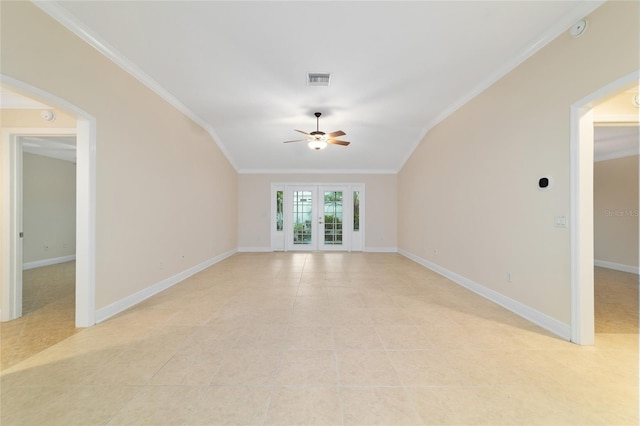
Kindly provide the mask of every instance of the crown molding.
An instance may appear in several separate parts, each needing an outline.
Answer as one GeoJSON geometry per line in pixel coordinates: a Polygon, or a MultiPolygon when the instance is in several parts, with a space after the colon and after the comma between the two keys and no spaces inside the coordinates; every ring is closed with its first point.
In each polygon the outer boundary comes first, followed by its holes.
{"type": "Polygon", "coordinates": [[[229,152],[225,148],[212,126],[195,113],[136,65],[108,43],[84,25],[72,14],[54,2],[41,0],[32,0],[35,5],[72,32],[108,58],[165,100],[208,132],[216,144],[236,171],[243,174],[274,173],[283,173],[292,174],[296,173],[315,174],[321,173],[376,174],[397,174],[404,166],[430,130],[448,117],[479,94],[484,91],[560,35],[578,20],[589,14],[603,4],[606,0],[599,0],[582,4],[570,14],[559,20],[554,24],[537,40],[530,44],[528,48],[513,57],[494,73],[443,111],[427,124],[417,139],[412,145],[397,170],[270,170],[239,169],[229,152]]]}
{"type": "Polygon", "coordinates": [[[640,116],[637,112],[636,114],[594,114],[594,126],[637,126],[640,120],[640,116]]]}
{"type": "Polygon", "coordinates": [[[397,170],[385,169],[242,169],[238,170],[239,174],[311,174],[359,174],[372,175],[397,174],[397,170]]]}
{"type": "Polygon", "coordinates": [[[594,162],[599,162],[609,160],[633,156],[636,156],[640,154],[640,150],[638,148],[629,149],[620,151],[598,155],[595,155],[594,162]]]}
{"type": "Polygon", "coordinates": [[[524,50],[505,62],[500,68],[493,73],[486,79],[456,101],[443,111],[427,124],[419,139],[414,143],[404,161],[400,166],[399,170],[401,170],[430,130],[438,124],[443,121],[463,106],[513,70],[563,33],[575,23],[589,14],[606,2],[606,0],[599,0],[582,4],[570,13],[552,24],[546,32],[539,38],[533,42],[524,50]]]}
{"type": "Polygon", "coordinates": [[[97,35],[80,21],[75,16],[53,1],[31,0],[34,4],[44,12],[84,41],[143,84],[183,114],[199,125],[208,133],[234,169],[238,170],[237,165],[222,143],[212,126],[189,108],[177,98],[114,47],[97,35]]]}

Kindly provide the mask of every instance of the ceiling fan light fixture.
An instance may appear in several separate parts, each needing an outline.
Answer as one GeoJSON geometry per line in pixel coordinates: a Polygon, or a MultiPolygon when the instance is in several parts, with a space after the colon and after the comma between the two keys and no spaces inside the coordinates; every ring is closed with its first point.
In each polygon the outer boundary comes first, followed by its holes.
{"type": "Polygon", "coordinates": [[[308,142],[308,147],[313,150],[321,150],[327,147],[327,142],[324,140],[320,139],[316,139],[308,142]]]}
{"type": "Polygon", "coordinates": [[[310,149],[318,151],[326,148],[328,144],[343,146],[348,146],[351,142],[334,139],[336,137],[345,135],[347,134],[340,130],[328,133],[319,130],[319,119],[322,114],[319,112],[315,112],[314,114],[316,118],[316,130],[309,133],[299,130],[294,130],[307,136],[307,139],[301,139],[286,141],[283,143],[301,142],[306,141],[310,149]]]}

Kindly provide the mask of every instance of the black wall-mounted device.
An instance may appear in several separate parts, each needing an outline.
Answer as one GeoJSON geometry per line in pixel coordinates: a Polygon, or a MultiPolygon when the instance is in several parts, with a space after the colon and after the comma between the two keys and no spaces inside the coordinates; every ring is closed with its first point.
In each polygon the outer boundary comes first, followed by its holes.
{"type": "Polygon", "coordinates": [[[539,188],[544,189],[548,187],[550,183],[549,178],[545,177],[543,177],[539,179],[538,184],[539,188]]]}

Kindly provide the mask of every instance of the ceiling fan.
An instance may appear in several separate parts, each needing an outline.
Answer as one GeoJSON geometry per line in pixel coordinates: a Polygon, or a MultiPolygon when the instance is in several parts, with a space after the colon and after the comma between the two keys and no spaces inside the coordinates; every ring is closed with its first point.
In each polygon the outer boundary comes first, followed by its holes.
{"type": "Polygon", "coordinates": [[[284,141],[284,143],[300,142],[304,141],[308,142],[309,149],[320,150],[326,148],[327,144],[332,144],[344,146],[348,146],[351,142],[334,139],[336,137],[343,136],[347,134],[340,130],[329,133],[326,133],[319,130],[319,118],[322,114],[316,111],[315,116],[317,120],[317,130],[309,133],[299,130],[294,130],[309,137],[307,139],[303,139],[284,141]]]}

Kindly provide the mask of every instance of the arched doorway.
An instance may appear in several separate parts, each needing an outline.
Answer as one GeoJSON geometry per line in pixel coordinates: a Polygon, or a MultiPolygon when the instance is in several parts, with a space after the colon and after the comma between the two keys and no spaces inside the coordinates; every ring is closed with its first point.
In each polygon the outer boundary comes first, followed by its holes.
{"type": "MultiPolygon", "coordinates": [[[[96,210],[95,204],[96,194],[95,176],[96,152],[95,118],[76,106],[56,96],[18,80],[2,75],[3,85],[12,90],[62,110],[77,118],[76,133],[77,142],[76,201],[76,313],[75,317],[76,327],[87,327],[95,324],[95,232],[96,210]]],[[[21,133],[21,129],[3,129],[2,142],[2,198],[2,322],[16,318],[20,312],[21,297],[19,285],[22,267],[22,257],[19,249],[22,230],[19,228],[20,202],[20,180],[17,174],[17,163],[20,153],[19,138],[21,133]]]]}

